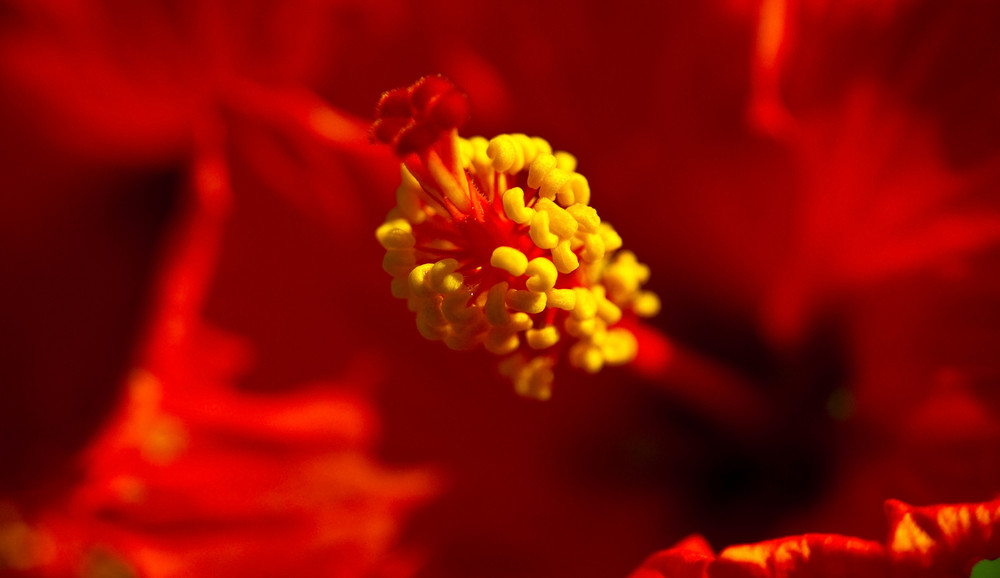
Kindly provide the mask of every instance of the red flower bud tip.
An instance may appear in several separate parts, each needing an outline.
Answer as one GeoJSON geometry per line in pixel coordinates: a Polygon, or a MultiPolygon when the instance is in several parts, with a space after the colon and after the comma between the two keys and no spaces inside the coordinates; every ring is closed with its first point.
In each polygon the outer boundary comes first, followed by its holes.
{"type": "Polygon", "coordinates": [[[543,400],[550,396],[556,362],[564,357],[574,367],[594,374],[605,365],[625,364],[637,356],[637,341],[633,333],[619,324],[625,316],[649,317],[659,312],[659,298],[642,289],[650,270],[622,247],[622,239],[589,205],[591,193],[587,180],[575,171],[576,159],[566,152],[554,152],[545,140],[520,134],[462,139],[455,129],[467,114],[466,97],[443,78],[430,76],[407,88],[384,93],[372,134],[392,147],[403,163],[396,204],[375,235],[386,251],[382,267],[393,276],[392,295],[407,301],[422,336],[459,350],[481,347],[503,358],[499,370],[511,379],[518,393],[543,400]],[[407,111],[409,122],[399,122],[407,111]]]}

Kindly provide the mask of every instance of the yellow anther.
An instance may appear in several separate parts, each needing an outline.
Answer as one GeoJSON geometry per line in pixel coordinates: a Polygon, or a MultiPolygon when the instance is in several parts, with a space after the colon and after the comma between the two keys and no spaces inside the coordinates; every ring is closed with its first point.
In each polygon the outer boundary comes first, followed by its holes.
{"type": "Polygon", "coordinates": [[[409,222],[405,218],[397,217],[387,219],[384,223],[377,228],[375,234],[377,239],[381,244],[388,233],[397,229],[399,229],[412,234],[412,228],[409,222]]]}
{"type": "Polygon", "coordinates": [[[397,277],[392,279],[390,286],[391,292],[394,298],[404,299],[410,296],[410,290],[408,277],[397,277]]]}
{"type": "Polygon", "coordinates": [[[514,140],[508,135],[500,135],[490,140],[487,149],[487,156],[491,160],[493,168],[498,172],[516,172],[511,170],[520,157],[523,166],[523,152],[514,140]]]}
{"type": "Polygon", "coordinates": [[[516,133],[511,135],[512,138],[522,151],[523,162],[520,167],[511,172],[519,172],[523,167],[531,164],[538,154],[538,150],[536,145],[532,139],[523,133],[516,133]]]}
{"type": "Polygon", "coordinates": [[[531,137],[531,140],[539,154],[552,154],[552,148],[550,144],[545,140],[539,137],[531,137]]]}
{"type": "Polygon", "coordinates": [[[467,306],[472,293],[467,290],[455,292],[444,297],[441,307],[442,312],[446,320],[453,324],[461,324],[468,325],[478,323],[482,317],[482,310],[475,306],[467,306]]]}
{"type": "Polygon", "coordinates": [[[394,277],[400,277],[408,275],[414,267],[416,263],[416,257],[413,249],[391,249],[386,252],[383,258],[382,266],[385,271],[394,277]]]}
{"type": "Polygon", "coordinates": [[[588,206],[590,198],[590,190],[589,183],[583,175],[574,172],[569,183],[561,190],[559,200],[565,206],[569,206],[575,203],[588,206]]]}
{"type": "Polygon", "coordinates": [[[441,309],[442,300],[440,296],[434,296],[423,301],[421,306],[417,312],[418,319],[422,319],[427,323],[436,326],[447,326],[448,323],[441,309]]]}
{"type": "Polygon", "coordinates": [[[597,320],[593,317],[588,319],[580,320],[570,317],[566,319],[564,326],[566,330],[571,336],[579,338],[589,337],[595,333],[597,326],[597,320]]]}
{"type": "Polygon", "coordinates": [[[458,328],[451,326],[443,339],[446,346],[453,350],[461,351],[473,349],[484,341],[484,335],[476,325],[465,325],[458,328]]]}
{"type": "Polygon", "coordinates": [[[530,329],[525,332],[526,340],[529,346],[533,349],[539,350],[548,348],[556,344],[559,340],[559,331],[553,326],[548,326],[538,329],[530,329]]]}
{"type": "Polygon", "coordinates": [[[614,229],[608,223],[601,223],[598,232],[604,242],[607,251],[615,251],[622,247],[622,239],[614,229]]]}
{"type": "Polygon", "coordinates": [[[569,183],[572,173],[563,170],[558,168],[553,168],[543,177],[541,185],[539,189],[539,195],[544,198],[555,199],[561,189],[569,183]]]}
{"type": "Polygon", "coordinates": [[[383,247],[387,249],[406,249],[413,248],[415,244],[415,238],[412,233],[401,228],[393,228],[385,233],[380,240],[383,247]]]}
{"type": "Polygon", "coordinates": [[[597,304],[597,316],[610,325],[614,325],[620,321],[622,316],[622,312],[620,308],[612,302],[606,298],[604,287],[599,285],[594,287],[591,292],[595,299],[597,304]]]}
{"type": "Polygon", "coordinates": [[[426,263],[415,267],[410,271],[408,279],[411,293],[415,296],[420,297],[429,297],[434,293],[428,283],[430,273],[434,265],[433,263],[426,263]]]}
{"type": "Polygon", "coordinates": [[[512,331],[524,331],[531,328],[533,324],[532,318],[527,313],[521,312],[515,312],[510,315],[510,320],[507,328],[512,331]]]}
{"type": "Polygon", "coordinates": [[[488,293],[485,306],[485,313],[487,321],[492,325],[496,327],[502,327],[507,325],[510,320],[506,304],[506,297],[509,285],[505,282],[500,282],[491,287],[488,293]]]}
{"type": "Polygon", "coordinates": [[[659,298],[656,294],[649,291],[643,291],[637,295],[632,304],[633,311],[640,317],[652,317],[658,314],[661,308],[661,303],[659,298]]]}
{"type": "Polygon", "coordinates": [[[408,246],[400,244],[399,240],[392,239],[404,234],[407,235],[412,239],[412,228],[410,223],[404,218],[390,218],[376,229],[376,237],[380,244],[385,248],[406,248],[414,246],[410,243],[408,246]]]}
{"type": "Polygon", "coordinates": [[[521,290],[511,289],[507,291],[506,301],[508,306],[513,310],[532,314],[540,313],[545,309],[546,301],[546,293],[538,293],[528,290],[521,290]]]}
{"type": "Polygon", "coordinates": [[[597,313],[597,300],[591,291],[585,288],[578,287],[573,289],[576,294],[576,302],[572,314],[573,318],[579,320],[592,319],[597,313]]]}
{"type": "Polygon", "coordinates": [[[545,198],[540,198],[536,203],[534,207],[536,211],[545,211],[549,216],[549,227],[551,231],[562,239],[571,239],[576,233],[579,226],[575,218],[564,209],[549,199],[545,198]]]}
{"type": "Polygon", "coordinates": [[[468,139],[471,150],[470,160],[473,167],[477,173],[485,173],[492,169],[492,164],[490,159],[487,154],[488,142],[486,139],[480,136],[476,136],[468,139]]]}
{"type": "Polygon", "coordinates": [[[430,340],[440,340],[444,338],[447,333],[449,326],[441,311],[439,299],[426,299],[417,312],[416,320],[417,328],[421,335],[430,340]]]}
{"type": "Polygon", "coordinates": [[[578,203],[570,206],[566,209],[569,214],[572,215],[577,222],[580,230],[586,233],[597,233],[601,220],[596,210],[592,207],[578,203]]]}
{"type": "Polygon", "coordinates": [[[553,153],[557,162],[557,168],[566,171],[575,171],[577,164],[577,159],[571,154],[564,151],[560,151],[553,153]]]}
{"type": "Polygon", "coordinates": [[[557,308],[568,311],[572,311],[576,303],[576,292],[571,289],[553,289],[547,293],[547,301],[546,306],[549,308],[557,308]]]}
{"type": "Polygon", "coordinates": [[[529,223],[536,210],[525,205],[523,188],[515,187],[505,191],[502,197],[503,208],[506,216],[516,223],[521,224],[529,223]]]}
{"type": "Polygon", "coordinates": [[[550,154],[540,154],[534,160],[529,167],[528,179],[526,183],[528,187],[536,189],[541,186],[544,176],[556,167],[556,158],[550,154]]]}
{"type": "Polygon", "coordinates": [[[454,271],[460,266],[456,259],[443,259],[434,264],[431,269],[429,277],[431,287],[440,294],[447,294],[455,292],[459,290],[463,287],[464,279],[463,275],[454,271]]]}
{"type": "Polygon", "coordinates": [[[431,341],[437,341],[442,340],[447,333],[447,326],[435,326],[423,321],[418,317],[416,322],[418,331],[422,337],[431,341]]]}
{"type": "Polygon", "coordinates": [[[484,347],[490,352],[497,355],[505,355],[514,351],[519,347],[520,341],[517,334],[508,330],[499,328],[493,328],[487,334],[483,343],[484,347]]]}
{"type": "Polygon", "coordinates": [[[606,253],[604,239],[599,234],[587,234],[584,239],[584,248],[580,255],[585,262],[592,263],[598,262],[604,258],[606,253]]]}
{"type": "Polygon", "coordinates": [[[568,356],[571,364],[590,373],[598,373],[604,364],[604,358],[599,349],[595,346],[586,342],[580,342],[570,348],[568,356]]]}
{"type": "Polygon", "coordinates": [[[631,301],[640,286],[648,280],[650,272],[648,266],[638,262],[634,254],[629,251],[623,251],[617,255],[613,263],[605,269],[604,281],[610,291],[612,299],[620,303],[631,301]]]}
{"type": "Polygon", "coordinates": [[[529,235],[537,247],[544,249],[551,249],[557,246],[560,240],[558,236],[551,232],[550,227],[550,218],[548,213],[543,211],[536,211],[531,220],[529,231],[529,235]]]}
{"type": "Polygon", "coordinates": [[[527,289],[534,292],[544,293],[552,289],[555,285],[558,275],[558,271],[552,261],[544,257],[538,257],[529,262],[525,271],[529,278],[526,283],[527,289]]]}
{"type": "Polygon", "coordinates": [[[605,362],[610,365],[619,365],[627,363],[634,359],[638,350],[638,344],[634,335],[628,330],[621,328],[616,328],[608,331],[605,338],[600,346],[600,350],[605,362]]]}
{"type": "Polygon", "coordinates": [[[493,267],[503,270],[514,276],[520,276],[524,274],[528,266],[528,259],[521,251],[515,248],[506,247],[498,247],[493,251],[490,262],[493,267]]]}
{"type": "Polygon", "coordinates": [[[543,357],[533,359],[517,369],[513,376],[515,392],[521,395],[541,400],[548,400],[551,396],[551,388],[554,377],[552,368],[553,360],[543,357]]]}
{"type": "Polygon", "coordinates": [[[562,240],[556,247],[552,249],[552,259],[557,269],[560,273],[567,274],[571,273],[579,267],[579,259],[572,249],[572,243],[568,240],[562,240]]]}

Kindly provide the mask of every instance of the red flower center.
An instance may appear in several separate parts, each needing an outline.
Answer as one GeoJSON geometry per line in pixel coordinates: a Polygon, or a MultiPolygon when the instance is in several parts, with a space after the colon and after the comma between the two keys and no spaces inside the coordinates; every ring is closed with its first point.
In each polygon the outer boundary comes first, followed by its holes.
{"type": "Polygon", "coordinates": [[[481,137],[459,138],[457,130],[469,112],[466,96],[442,77],[427,77],[407,88],[385,92],[378,106],[372,137],[391,146],[404,165],[396,205],[375,235],[387,251],[382,267],[394,277],[391,291],[416,313],[418,331],[428,339],[441,340],[454,349],[471,349],[480,345],[505,358],[500,367],[521,394],[544,399],[550,395],[554,363],[564,355],[572,366],[593,373],[605,365],[625,364],[634,358],[637,346],[633,333],[618,325],[625,315],[652,316],[660,310],[657,296],[641,289],[650,273],[629,251],[620,251],[621,237],[589,206],[590,190],[587,180],[575,171],[576,159],[565,152],[554,152],[546,140],[521,134],[501,135],[489,141],[481,137]]]}

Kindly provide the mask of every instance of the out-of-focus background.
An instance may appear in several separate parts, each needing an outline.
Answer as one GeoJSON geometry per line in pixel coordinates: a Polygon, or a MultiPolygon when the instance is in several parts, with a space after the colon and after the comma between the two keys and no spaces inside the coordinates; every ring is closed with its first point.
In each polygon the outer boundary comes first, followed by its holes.
{"type": "Polygon", "coordinates": [[[987,2],[760,0],[647,4],[407,2],[156,2],[9,0],[0,4],[0,242],[0,569],[42,576],[278,576],[292,568],[305,576],[624,576],[648,554],[696,531],[717,547],[793,533],[831,531],[880,540],[885,498],[921,503],[988,500],[1000,490],[1000,276],[1000,58],[1000,10],[987,2]],[[464,136],[525,132],[574,154],[593,191],[593,203],[653,273],[649,284],[664,303],[652,326],[703,363],[694,374],[608,370],[595,377],[567,372],[546,404],[516,397],[485,354],[453,352],[419,337],[406,306],[392,298],[373,232],[393,203],[399,165],[365,133],[380,93],[435,72],[449,77],[468,93],[474,106],[464,136]],[[768,420],[748,430],[726,418],[725,403],[694,403],[693,387],[720,371],[768,408],[768,420]]]}

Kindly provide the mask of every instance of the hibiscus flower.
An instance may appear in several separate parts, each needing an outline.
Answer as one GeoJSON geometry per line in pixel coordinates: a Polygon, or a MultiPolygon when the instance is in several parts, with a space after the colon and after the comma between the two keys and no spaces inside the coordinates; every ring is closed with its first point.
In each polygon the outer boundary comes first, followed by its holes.
{"type": "MultiPolygon", "coordinates": [[[[754,540],[781,533],[836,531],[872,539],[882,532],[877,506],[891,497],[919,503],[991,499],[997,488],[997,430],[990,422],[996,338],[992,320],[996,229],[995,153],[979,129],[962,143],[957,102],[971,102],[986,125],[996,118],[980,95],[996,93],[988,65],[966,56],[989,48],[991,9],[968,13],[922,3],[890,3],[878,8],[788,2],[732,3],[654,9],[640,17],[584,5],[568,14],[556,7],[491,12],[447,3],[405,9],[396,34],[360,57],[375,73],[359,81],[399,87],[429,69],[442,71],[470,93],[474,104],[468,135],[522,131],[551,140],[568,139],[596,195],[612,201],[600,209],[651,267],[650,287],[663,297],[664,311],[653,323],[683,349],[699,351],[697,371],[682,371],[678,361],[635,379],[612,373],[620,419],[593,408],[577,425],[553,408],[565,445],[552,444],[535,477],[555,476],[563,488],[592,484],[608,492],[649,489],[645,508],[664,520],[655,531],[667,537],[686,525],[704,530],[715,544],[754,540]],[[699,403],[706,373],[769,409],[768,416],[741,429],[719,403],[699,403]],[[575,451],[589,456],[574,480],[544,471],[566,465],[575,451]],[[386,69],[376,65],[384,45],[414,48],[386,69]],[[511,31],[511,40],[489,41],[496,26],[511,31]],[[845,58],[843,46],[858,46],[858,58],[845,58]],[[669,496],[686,496],[679,506],[669,496]]],[[[485,441],[518,413],[490,422],[490,411],[504,412],[494,398],[448,386],[482,373],[453,354],[439,386],[416,390],[404,379],[387,400],[387,416],[406,437],[387,440],[400,456],[445,455],[463,475],[482,469],[469,437],[453,440],[450,431],[482,428],[485,441]],[[453,413],[457,398],[473,419],[453,413]]],[[[585,570],[552,562],[587,539],[555,523],[543,540],[552,566],[596,573],[596,553],[585,570]]],[[[506,527],[483,530],[482,549],[496,553],[529,529],[512,519],[506,527]]],[[[466,508],[506,495],[485,472],[466,508]]],[[[520,572],[546,555],[520,542],[520,572]]],[[[469,541],[446,536],[454,552],[440,554],[456,566],[469,541]]],[[[553,398],[557,405],[584,393],[570,385],[553,398]]],[[[506,437],[485,448],[494,456],[517,443],[506,437]]]]}
{"type": "MultiPolygon", "coordinates": [[[[397,3],[383,10],[352,2],[313,12],[296,5],[278,13],[204,8],[139,8],[110,23],[111,8],[82,2],[74,12],[18,6],[4,62],[21,160],[10,165],[19,189],[47,191],[46,227],[76,222],[75,205],[102,216],[120,203],[146,218],[139,255],[96,261],[93,279],[128,277],[131,308],[109,307],[88,324],[117,332],[94,342],[111,352],[86,376],[99,386],[84,392],[58,374],[48,375],[41,399],[18,392],[4,453],[28,456],[51,429],[63,439],[47,468],[11,467],[12,487],[30,487],[50,472],[106,417],[121,376],[136,362],[128,355],[159,258],[151,259],[173,204],[190,214],[181,191],[192,166],[211,161],[236,193],[220,240],[205,243],[200,288],[207,320],[252,341],[256,360],[238,387],[272,392],[304,382],[368,382],[352,360],[373,359],[379,387],[357,405],[305,394],[307,404],[334,404],[345,421],[373,400],[386,427],[379,457],[403,467],[433,462],[447,472],[451,484],[406,530],[407,541],[429,553],[424,575],[623,575],[649,552],[695,530],[715,544],[740,543],[777,535],[836,531],[870,541],[882,531],[877,505],[892,497],[918,503],[988,500],[996,493],[996,430],[989,421],[996,338],[987,314],[996,282],[990,137],[960,138],[979,126],[956,112],[965,90],[922,99],[894,84],[892,63],[928,36],[940,39],[913,70],[929,72],[924,87],[972,86],[980,104],[993,92],[980,65],[951,66],[990,20],[947,11],[941,20],[921,2],[873,12],[853,5],[831,21],[821,4],[727,2],[657,6],[639,15],[600,4],[479,6],[455,2],[397,3]],[[545,405],[517,398],[483,352],[453,352],[421,338],[406,307],[392,298],[373,233],[392,206],[399,171],[387,154],[364,144],[366,121],[353,121],[300,90],[305,77],[325,100],[368,120],[378,94],[434,71],[445,73],[470,93],[474,107],[466,135],[526,132],[574,153],[602,211],[651,270],[648,285],[666,305],[638,346],[671,344],[670,362],[614,368],[564,381],[545,405]],[[858,27],[878,41],[864,54],[898,54],[861,73],[838,49],[857,42],[858,27]],[[119,44],[144,47],[141,82],[120,82],[136,65],[113,48],[119,44]],[[284,34],[248,33],[248,25],[262,22],[284,34]],[[79,397],[96,400],[88,412],[69,411],[79,397]],[[332,25],[337,34],[308,34],[318,24],[332,25]],[[947,68],[960,82],[943,82],[934,75],[947,68]],[[72,206],[60,202],[73,190],[84,199],[72,206]]],[[[7,314],[38,338],[69,352],[80,339],[50,340],[44,327],[82,326],[77,317],[47,314],[51,302],[25,288],[14,297],[33,306],[7,314]]],[[[186,392],[170,397],[171,380],[160,377],[165,414],[192,412],[193,432],[223,427],[198,415],[186,392]]],[[[103,221],[87,217],[79,239],[105,239],[103,221]]],[[[367,442],[356,445],[365,467],[389,476],[372,460],[367,442]]],[[[249,425],[229,422],[223,429],[245,440],[249,425]]],[[[257,456],[244,456],[248,472],[268,468],[257,456]]],[[[20,259],[7,259],[12,271],[35,272],[20,259]]],[[[23,212],[42,211],[35,203],[18,202],[23,212]]],[[[977,105],[975,119],[996,118],[977,105]]],[[[307,452],[302,465],[327,455],[307,452]]]]}

